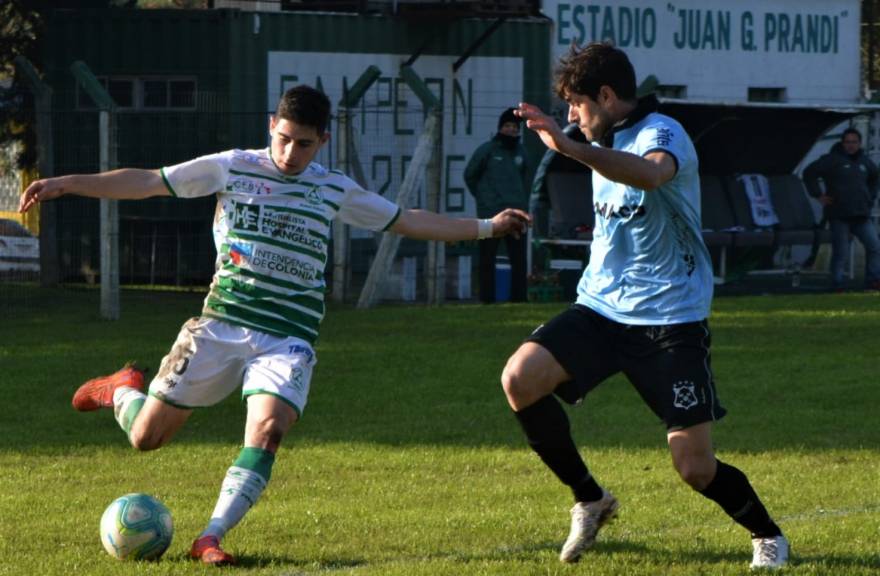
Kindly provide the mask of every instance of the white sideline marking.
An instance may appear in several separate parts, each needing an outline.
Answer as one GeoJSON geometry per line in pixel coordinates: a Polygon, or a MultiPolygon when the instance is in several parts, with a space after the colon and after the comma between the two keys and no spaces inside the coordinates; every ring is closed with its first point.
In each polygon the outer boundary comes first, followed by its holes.
{"type": "Polygon", "coordinates": [[[845,508],[828,510],[824,509],[783,516],[777,518],[781,521],[811,519],[817,519],[825,517],[844,517],[872,512],[880,510],[880,503],[870,503],[858,508],[845,508]]]}

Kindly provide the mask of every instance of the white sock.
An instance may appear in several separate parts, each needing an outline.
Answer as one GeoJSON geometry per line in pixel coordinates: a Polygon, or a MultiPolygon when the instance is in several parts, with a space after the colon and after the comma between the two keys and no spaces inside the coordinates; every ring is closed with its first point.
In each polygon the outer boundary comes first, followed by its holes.
{"type": "Polygon", "coordinates": [[[113,396],[114,414],[115,418],[123,430],[129,435],[131,427],[136,417],[143,405],[146,399],[146,395],[139,390],[129,387],[119,387],[114,392],[113,396]]]}
{"type": "Polygon", "coordinates": [[[220,539],[241,520],[248,511],[255,503],[267,485],[266,479],[261,475],[251,470],[231,465],[221,486],[220,494],[208,526],[200,536],[212,535],[220,539]]]}

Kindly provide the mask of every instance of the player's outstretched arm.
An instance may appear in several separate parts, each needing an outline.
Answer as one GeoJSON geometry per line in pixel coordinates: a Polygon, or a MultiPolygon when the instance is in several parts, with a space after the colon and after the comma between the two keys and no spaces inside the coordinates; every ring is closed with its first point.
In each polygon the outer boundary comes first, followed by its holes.
{"type": "Polygon", "coordinates": [[[149,170],[126,168],[98,174],[81,175],[70,175],[38,180],[30,184],[20,199],[19,212],[25,212],[35,204],[69,194],[97,198],[120,199],[140,199],[155,196],[166,196],[170,194],[158,170],[149,170]]]}
{"type": "Polygon", "coordinates": [[[654,190],[674,177],[677,169],[676,163],[669,154],[662,151],[651,152],[643,157],[627,152],[594,146],[576,141],[566,136],[554,119],[532,104],[521,103],[515,113],[526,121],[526,126],[537,134],[548,148],[565,155],[588,166],[609,180],[644,190],[654,190]]]}
{"type": "Polygon", "coordinates": [[[483,220],[454,218],[428,211],[411,209],[404,211],[389,230],[414,239],[448,241],[459,241],[490,237],[499,237],[511,234],[517,237],[525,232],[530,222],[530,216],[522,210],[514,209],[505,209],[490,219],[483,220]]]}

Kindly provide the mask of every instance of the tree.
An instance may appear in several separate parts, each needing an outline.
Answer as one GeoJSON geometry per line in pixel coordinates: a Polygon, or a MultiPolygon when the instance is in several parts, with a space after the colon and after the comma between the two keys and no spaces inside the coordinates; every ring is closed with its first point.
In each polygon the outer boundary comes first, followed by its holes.
{"type": "MultiPolygon", "coordinates": [[[[4,153],[0,154],[0,171],[34,167],[37,163],[34,106],[33,96],[15,66],[15,59],[20,55],[28,59],[38,71],[42,71],[39,42],[43,24],[42,12],[49,9],[118,8],[138,8],[139,0],[1,0],[0,5],[0,148],[4,153]]],[[[184,8],[205,7],[207,0],[140,0],[141,7],[184,8]]]]}
{"type": "Polygon", "coordinates": [[[30,167],[36,165],[36,143],[34,127],[34,109],[32,96],[24,83],[17,73],[14,62],[16,57],[22,55],[39,68],[39,54],[37,41],[42,23],[39,10],[43,2],[31,0],[5,0],[0,6],[0,148],[7,150],[15,148],[19,152],[14,155],[4,154],[0,155],[0,170],[7,171],[15,167],[8,164],[13,164],[19,167],[30,167]]]}
{"type": "Polygon", "coordinates": [[[880,50],[880,34],[878,34],[878,26],[880,26],[880,6],[877,0],[863,0],[861,14],[861,29],[862,79],[869,95],[876,92],[880,85],[880,58],[877,57],[880,50]]]}

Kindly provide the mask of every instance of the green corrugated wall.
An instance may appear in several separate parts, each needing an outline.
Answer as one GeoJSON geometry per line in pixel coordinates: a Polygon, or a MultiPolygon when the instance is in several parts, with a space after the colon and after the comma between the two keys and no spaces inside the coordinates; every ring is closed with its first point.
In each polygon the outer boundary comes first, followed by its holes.
{"type": "MultiPolygon", "coordinates": [[[[68,68],[74,60],[84,60],[96,76],[184,76],[197,78],[198,92],[196,111],[121,111],[117,116],[118,164],[124,166],[154,168],[233,147],[261,147],[267,142],[267,51],[400,54],[402,61],[412,54],[460,56],[494,21],[490,19],[466,19],[445,23],[417,23],[380,16],[318,13],[253,13],[234,10],[59,10],[46,13],[42,69],[54,92],[53,115],[56,174],[97,171],[97,113],[77,109],[74,79],[68,68]]],[[[550,103],[550,20],[534,19],[506,21],[472,56],[523,57],[524,98],[542,106],[550,103]]],[[[97,259],[97,203],[77,198],[66,198],[59,202],[59,225],[66,228],[59,242],[63,260],[76,276],[86,261],[92,267],[97,259]]],[[[188,203],[185,213],[173,200],[155,199],[144,202],[121,202],[122,231],[120,238],[125,242],[127,221],[209,221],[213,207],[211,200],[188,203]]],[[[530,134],[525,141],[536,161],[544,148],[530,134]]],[[[211,271],[206,258],[194,258],[190,265],[204,273],[211,271]]]]}

